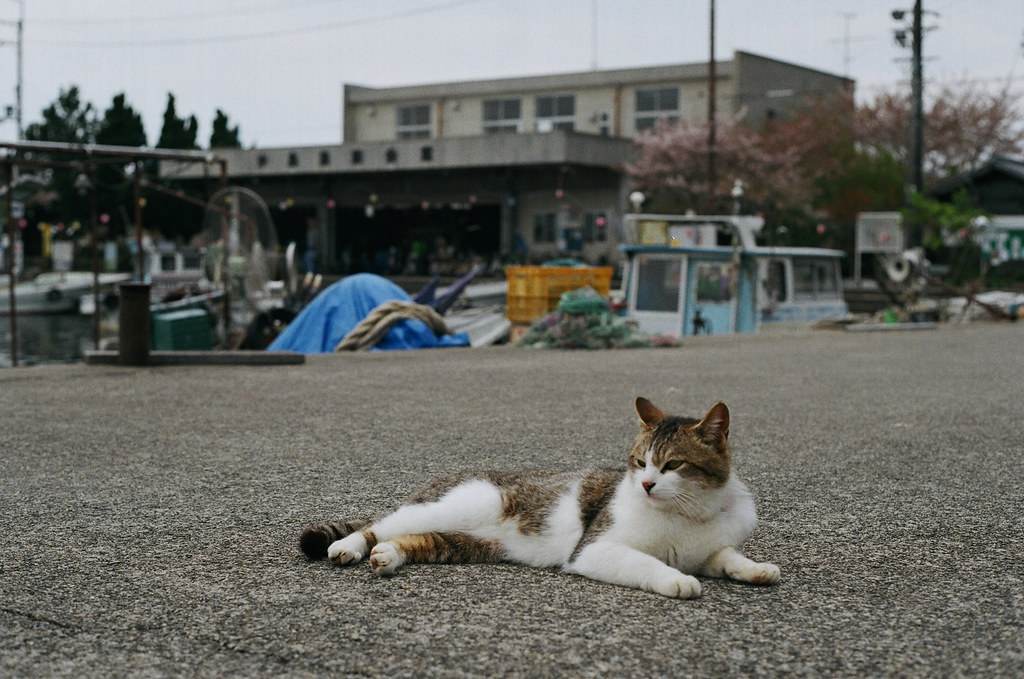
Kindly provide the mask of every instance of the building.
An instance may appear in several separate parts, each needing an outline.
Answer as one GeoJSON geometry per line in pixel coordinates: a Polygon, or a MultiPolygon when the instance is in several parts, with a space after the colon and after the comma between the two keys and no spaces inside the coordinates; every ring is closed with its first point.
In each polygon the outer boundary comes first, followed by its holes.
{"type": "Polygon", "coordinates": [[[932,197],[945,202],[951,202],[956,194],[962,191],[966,193],[974,204],[991,216],[978,236],[983,252],[992,262],[997,264],[1009,261],[1019,262],[1024,259],[1024,159],[1001,155],[995,155],[976,169],[937,182],[928,192],[932,197]]]}
{"type": "MultiPolygon", "coordinates": [[[[538,76],[383,88],[343,85],[341,145],[225,151],[232,181],[252,186],[270,203],[282,241],[317,244],[321,265],[329,271],[424,269],[427,254],[437,262],[505,257],[539,260],[566,253],[594,262],[615,260],[630,186],[622,168],[632,153],[632,138],[662,120],[704,120],[708,109],[708,64],[697,63],[538,76]]],[[[809,97],[852,88],[852,80],[745,52],[736,52],[731,60],[716,63],[717,112],[757,124],[788,113],[809,97]]],[[[195,171],[173,167],[176,176],[199,177],[195,171]]]]}

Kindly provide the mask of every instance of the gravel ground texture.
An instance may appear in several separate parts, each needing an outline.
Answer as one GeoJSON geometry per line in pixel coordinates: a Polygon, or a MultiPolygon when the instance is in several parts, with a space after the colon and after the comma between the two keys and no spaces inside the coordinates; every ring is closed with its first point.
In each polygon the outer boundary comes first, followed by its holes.
{"type": "Polygon", "coordinates": [[[304,366],[131,369],[115,367],[54,366],[0,370],[0,676],[257,676],[268,675],[421,676],[1024,675],[1024,520],[1024,325],[978,325],[927,332],[860,334],[825,332],[693,340],[679,349],[567,352],[502,348],[315,357],[304,366]],[[303,560],[295,546],[300,527],[309,522],[383,512],[432,476],[460,470],[583,467],[622,464],[636,425],[631,402],[639,394],[673,413],[699,415],[718,398],[731,405],[735,469],[757,495],[761,522],[745,549],[751,557],[780,564],[783,582],[769,589],[703,578],[704,597],[682,602],[549,571],[509,565],[410,566],[391,580],[376,579],[365,563],[349,570],[303,560]]]}

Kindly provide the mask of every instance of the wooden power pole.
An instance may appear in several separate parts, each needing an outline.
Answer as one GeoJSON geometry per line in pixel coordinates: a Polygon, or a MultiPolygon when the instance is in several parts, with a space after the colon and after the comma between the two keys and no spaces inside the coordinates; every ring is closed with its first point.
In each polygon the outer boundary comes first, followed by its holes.
{"type": "Polygon", "coordinates": [[[709,22],[710,46],[708,69],[708,193],[707,199],[709,211],[714,212],[716,201],[715,191],[717,178],[716,173],[716,74],[715,51],[715,0],[710,0],[710,18],[709,22]]]}

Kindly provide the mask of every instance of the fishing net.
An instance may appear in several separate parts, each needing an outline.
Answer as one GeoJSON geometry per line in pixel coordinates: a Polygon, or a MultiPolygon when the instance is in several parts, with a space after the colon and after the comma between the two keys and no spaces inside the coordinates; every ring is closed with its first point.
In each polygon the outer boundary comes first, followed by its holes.
{"type": "Polygon", "coordinates": [[[562,294],[557,309],[534,322],[529,329],[517,342],[517,346],[531,348],[594,349],[673,347],[680,345],[675,337],[663,335],[650,335],[640,332],[634,322],[626,320],[612,313],[607,300],[589,286],[562,294]]]}

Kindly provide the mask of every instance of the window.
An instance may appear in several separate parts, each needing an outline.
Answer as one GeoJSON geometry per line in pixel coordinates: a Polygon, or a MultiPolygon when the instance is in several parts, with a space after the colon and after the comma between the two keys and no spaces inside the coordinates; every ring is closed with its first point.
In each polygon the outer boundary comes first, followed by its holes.
{"type": "Polygon", "coordinates": [[[328,166],[330,163],[330,153],[327,151],[320,151],[319,156],[319,162],[321,166],[328,166]]]}
{"type": "Polygon", "coordinates": [[[432,146],[423,146],[420,150],[421,161],[432,161],[433,157],[433,150],[432,146]]]}
{"type": "Polygon", "coordinates": [[[696,299],[697,303],[729,303],[732,299],[732,277],[729,264],[699,263],[697,269],[697,278],[696,299]]]}
{"type": "Polygon", "coordinates": [[[534,222],[533,239],[535,243],[553,243],[556,239],[556,213],[536,213],[534,216],[534,222]]]}
{"type": "Polygon", "coordinates": [[[587,243],[596,242],[603,242],[607,241],[607,216],[603,213],[586,213],[584,217],[582,232],[583,241],[587,243]]]}
{"type": "Polygon", "coordinates": [[[288,157],[288,167],[298,167],[298,154],[294,152],[289,152],[288,157]]]}
{"type": "Polygon", "coordinates": [[[538,96],[535,103],[536,107],[536,129],[541,132],[556,130],[573,130],[575,121],[575,95],[552,95],[538,96]]]}
{"type": "Polygon", "coordinates": [[[428,103],[408,106],[400,106],[397,110],[397,126],[396,135],[398,139],[416,139],[427,138],[431,137],[430,108],[428,103]]]}
{"type": "Polygon", "coordinates": [[[497,99],[483,101],[483,129],[486,134],[507,133],[514,133],[520,131],[521,119],[521,103],[519,99],[497,99]]]}
{"type": "Polygon", "coordinates": [[[785,263],[779,260],[773,260],[768,263],[767,278],[765,282],[765,290],[768,295],[770,300],[774,302],[783,302],[787,300],[787,285],[785,263]]]}
{"type": "Polygon", "coordinates": [[[268,161],[267,154],[259,154],[257,159],[258,167],[262,168],[267,166],[268,161]]]}
{"type": "Polygon", "coordinates": [[[838,276],[835,262],[828,260],[794,260],[793,265],[794,287],[794,297],[798,299],[810,299],[833,298],[838,297],[838,276]]]}
{"type": "Polygon", "coordinates": [[[393,163],[397,161],[398,156],[397,152],[394,148],[390,148],[386,150],[385,157],[386,163],[393,163]]]}
{"type": "Polygon", "coordinates": [[[363,161],[363,154],[362,150],[354,149],[351,153],[351,163],[354,165],[360,165],[363,161]]]}
{"type": "Polygon", "coordinates": [[[677,258],[669,259],[652,259],[639,261],[639,267],[637,273],[637,288],[636,311],[671,312],[677,312],[679,308],[679,297],[681,277],[681,259],[677,258]]]}
{"type": "Polygon", "coordinates": [[[653,128],[658,120],[665,120],[670,123],[676,122],[679,117],[679,88],[658,88],[656,89],[640,89],[636,90],[635,125],[637,132],[653,128]]]}

